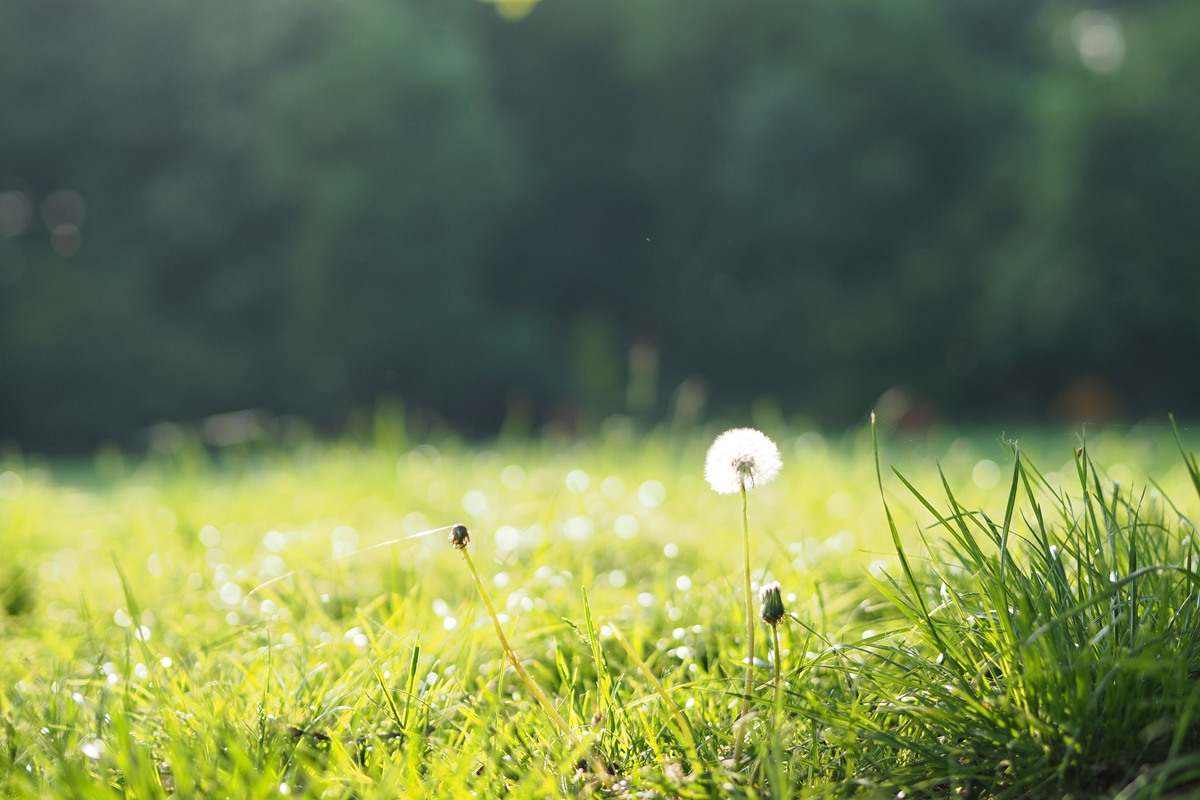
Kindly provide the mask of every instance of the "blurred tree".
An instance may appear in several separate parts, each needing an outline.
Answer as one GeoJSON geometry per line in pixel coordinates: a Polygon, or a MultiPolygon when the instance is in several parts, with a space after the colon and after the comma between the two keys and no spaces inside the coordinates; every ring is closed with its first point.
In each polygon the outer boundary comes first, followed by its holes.
{"type": "Polygon", "coordinates": [[[4,173],[26,176],[37,199],[64,185],[80,192],[90,206],[79,252],[68,259],[54,253],[47,232],[36,226],[17,240],[30,265],[22,279],[0,295],[6,431],[43,443],[69,445],[122,434],[148,422],[260,404],[334,419],[351,400],[373,397],[383,386],[385,369],[424,402],[471,408],[463,399],[487,370],[463,369],[465,363],[490,361],[492,370],[512,369],[504,360],[527,355],[486,334],[493,321],[476,296],[480,257],[507,204],[520,192],[521,170],[507,125],[492,110],[487,73],[471,28],[430,3],[363,0],[350,10],[321,3],[219,2],[197,6],[124,0],[115,3],[63,2],[8,4],[2,104],[11,111],[0,120],[4,173]]]}
{"type": "Polygon", "coordinates": [[[154,422],[259,406],[335,423],[388,390],[476,432],[496,431],[505,415],[524,421],[568,407],[594,419],[630,405],[624,353],[654,350],[654,382],[635,391],[637,413],[667,413],[673,397],[701,398],[688,408],[743,412],[760,396],[833,425],[857,420],[886,389],[956,417],[1199,410],[1196,378],[1178,366],[1200,351],[1193,218],[1200,208],[1200,10],[1187,0],[1111,4],[1105,11],[1062,0],[611,0],[495,4],[438,0],[215,0],[201,5],[143,0],[12,0],[0,8],[0,437],[58,449],[86,446],[154,422]]]}

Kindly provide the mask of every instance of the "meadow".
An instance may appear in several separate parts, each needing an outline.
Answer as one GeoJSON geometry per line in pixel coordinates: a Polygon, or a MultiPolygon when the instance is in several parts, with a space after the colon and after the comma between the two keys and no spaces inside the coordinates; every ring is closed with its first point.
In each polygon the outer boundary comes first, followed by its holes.
{"type": "MultiPolygon", "coordinates": [[[[102,450],[92,464],[43,462],[10,451],[0,467],[0,791],[10,797],[672,797],[1180,798],[1200,791],[1200,579],[1196,574],[1200,471],[1182,455],[1166,419],[1129,429],[1067,430],[878,432],[879,471],[870,427],[831,437],[783,425],[767,430],[782,450],[783,473],[748,496],[753,588],[778,580],[786,609],[775,648],[769,626],[758,624],[744,753],[734,758],[745,646],[740,500],[713,492],[702,477],[705,453],[719,429],[632,434],[618,426],[585,441],[410,442],[402,426],[381,418],[370,436],[205,448],[190,435],[145,456],[102,450]],[[506,657],[465,559],[446,539],[453,522],[469,529],[467,550],[523,669],[554,707],[550,714],[506,657]]],[[[1183,451],[1200,436],[1184,427],[1183,451]]]]}

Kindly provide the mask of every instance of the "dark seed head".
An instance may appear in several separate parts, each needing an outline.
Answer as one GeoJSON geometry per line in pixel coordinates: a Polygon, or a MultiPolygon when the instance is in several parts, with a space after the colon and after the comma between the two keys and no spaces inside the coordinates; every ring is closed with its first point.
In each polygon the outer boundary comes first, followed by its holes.
{"type": "Polygon", "coordinates": [[[469,543],[470,539],[468,530],[465,525],[458,524],[453,527],[449,536],[449,541],[451,545],[458,549],[464,549],[469,543]]]}

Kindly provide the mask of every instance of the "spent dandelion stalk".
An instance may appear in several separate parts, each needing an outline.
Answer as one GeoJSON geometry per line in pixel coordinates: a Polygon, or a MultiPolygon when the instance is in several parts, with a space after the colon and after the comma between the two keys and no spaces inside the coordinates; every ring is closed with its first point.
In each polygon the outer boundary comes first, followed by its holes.
{"type": "Polygon", "coordinates": [[[747,491],[771,482],[780,472],[782,465],[778,448],[772,440],[760,431],[749,428],[730,429],[717,437],[707,453],[705,464],[705,479],[717,494],[731,494],[740,493],[742,502],[742,530],[744,565],[744,581],[747,627],[747,655],[745,663],[744,695],[736,731],[733,764],[734,768],[738,767],[743,747],[753,685],[754,653],[754,633],[755,629],[751,578],[747,491]]]}
{"type": "Polygon", "coordinates": [[[457,524],[452,527],[449,539],[452,546],[457,549],[469,569],[486,610],[493,623],[499,642],[509,661],[524,684],[566,739],[576,748],[585,752],[595,774],[603,777],[609,775],[607,768],[590,747],[578,737],[554,706],[536,681],[525,668],[510,644],[477,568],[470,556],[467,547],[470,542],[469,532],[465,525],[457,524]]]}

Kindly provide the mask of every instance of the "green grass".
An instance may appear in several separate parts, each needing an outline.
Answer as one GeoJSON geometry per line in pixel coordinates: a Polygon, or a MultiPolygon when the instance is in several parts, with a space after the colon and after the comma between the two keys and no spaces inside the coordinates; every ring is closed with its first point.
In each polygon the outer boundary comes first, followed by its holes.
{"type": "MultiPolygon", "coordinates": [[[[1196,574],[1200,477],[1163,427],[1102,432],[1077,453],[1077,435],[1041,430],[1015,448],[988,437],[889,438],[877,478],[869,429],[831,441],[777,429],[785,464],[781,479],[749,495],[755,581],[780,580],[789,614],[780,627],[784,692],[772,726],[772,668],[760,668],[744,763],[730,764],[744,657],[739,498],[713,494],[700,477],[710,433],[599,439],[574,446],[514,441],[476,449],[451,440],[415,447],[381,424],[379,440],[203,451],[195,445],[139,460],[103,452],[94,470],[7,460],[0,481],[0,794],[17,797],[534,797],[597,794],[644,798],[737,795],[781,797],[1181,797],[1200,788],[1200,581],[1196,574]],[[440,534],[346,554],[460,520],[472,530],[470,549],[515,650],[573,732],[565,737],[506,661],[464,561],[440,534]],[[252,588],[294,569],[299,572],[249,595],[252,588]]],[[[757,657],[769,661],[771,636],[763,626],[757,657]]]]}

